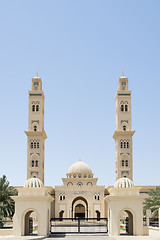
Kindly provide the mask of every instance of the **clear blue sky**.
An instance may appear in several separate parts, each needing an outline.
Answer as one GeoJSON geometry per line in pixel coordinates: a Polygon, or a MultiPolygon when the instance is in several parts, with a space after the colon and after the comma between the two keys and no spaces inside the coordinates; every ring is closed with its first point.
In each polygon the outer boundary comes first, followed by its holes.
{"type": "Polygon", "coordinates": [[[45,94],[45,129],[48,136],[45,147],[45,185],[61,185],[61,177],[65,177],[69,167],[80,158],[92,168],[95,177],[100,178],[98,183],[106,186],[115,184],[115,144],[112,138],[115,128],[115,96],[118,85],[118,79],[123,73],[129,78],[129,88],[132,92],[132,129],[136,131],[133,140],[134,185],[159,185],[160,153],[159,155],[160,143],[159,139],[160,131],[160,70],[160,1],[129,1],[85,0],[77,1],[73,0],[49,1],[32,0],[20,1],[13,1],[0,1],[0,75],[1,91],[0,98],[1,106],[0,169],[0,176],[5,174],[12,185],[23,185],[26,179],[27,167],[27,139],[24,133],[28,128],[28,92],[31,88],[31,79],[38,73],[43,82],[43,90],[45,94]]]}

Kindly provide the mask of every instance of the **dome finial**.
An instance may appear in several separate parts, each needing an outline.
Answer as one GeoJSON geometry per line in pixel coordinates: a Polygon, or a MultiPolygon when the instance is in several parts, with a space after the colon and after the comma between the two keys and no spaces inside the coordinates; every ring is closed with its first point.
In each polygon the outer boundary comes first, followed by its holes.
{"type": "Polygon", "coordinates": [[[38,71],[36,74],[36,77],[38,77],[38,71]]]}
{"type": "Polygon", "coordinates": [[[122,72],[122,77],[124,77],[124,72],[122,72]]]}

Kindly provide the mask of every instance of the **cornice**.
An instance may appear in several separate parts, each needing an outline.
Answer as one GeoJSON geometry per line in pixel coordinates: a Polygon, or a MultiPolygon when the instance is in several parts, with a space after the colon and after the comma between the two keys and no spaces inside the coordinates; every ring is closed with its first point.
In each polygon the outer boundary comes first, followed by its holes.
{"type": "Polygon", "coordinates": [[[113,138],[116,139],[116,137],[121,136],[131,135],[132,137],[134,135],[135,131],[118,131],[116,130],[113,135],[113,138]]]}
{"type": "Polygon", "coordinates": [[[24,131],[27,136],[42,136],[44,140],[47,138],[46,132],[44,131],[24,131]]]}

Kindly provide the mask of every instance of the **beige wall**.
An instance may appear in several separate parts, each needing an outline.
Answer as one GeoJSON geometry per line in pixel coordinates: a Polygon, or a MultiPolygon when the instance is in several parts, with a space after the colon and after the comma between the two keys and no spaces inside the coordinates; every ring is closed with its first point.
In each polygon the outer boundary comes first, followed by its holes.
{"type": "Polygon", "coordinates": [[[104,194],[105,186],[97,186],[96,183],[97,179],[92,178],[86,179],[80,178],[82,179],[76,178],[78,179],[64,178],[63,181],[64,185],[62,186],[56,186],[55,189],[55,218],[59,217],[59,213],[62,209],[64,212],[64,217],[68,217],[66,218],[72,217],[71,213],[73,200],[79,197],[82,197],[87,201],[88,205],[88,217],[93,218],[97,216],[95,211],[97,210],[100,211],[102,219],[104,216],[105,218],[104,205],[104,194]],[[63,194],[61,193],[65,194],[65,200],[60,201],[60,194],[63,194]],[[95,194],[99,194],[100,198],[99,201],[97,198],[95,201],[95,194]],[[83,186],[78,186],[77,184],[78,182],[82,182],[83,186]],[[89,182],[93,183],[93,185],[87,185],[88,181],[89,182]],[[72,182],[72,184],[66,185],[70,182],[72,182]]]}
{"type": "Polygon", "coordinates": [[[144,196],[139,195],[139,189],[132,188],[128,189],[113,188],[109,190],[111,194],[105,198],[108,204],[108,213],[109,217],[108,221],[109,225],[109,234],[113,236],[120,235],[120,215],[122,211],[126,210],[132,213],[133,217],[133,235],[143,235],[143,206],[144,196]]]}

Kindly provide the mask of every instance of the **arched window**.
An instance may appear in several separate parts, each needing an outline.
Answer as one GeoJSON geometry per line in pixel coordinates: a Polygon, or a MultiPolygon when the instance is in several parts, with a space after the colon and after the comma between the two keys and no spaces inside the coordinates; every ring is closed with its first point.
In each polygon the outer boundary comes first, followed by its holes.
{"type": "Polygon", "coordinates": [[[36,142],[34,142],[34,148],[36,148],[36,142]]]}
{"type": "Polygon", "coordinates": [[[128,166],[128,160],[126,160],[125,165],[127,168],[128,166]]]}
{"type": "Polygon", "coordinates": [[[32,159],[32,167],[34,167],[34,161],[32,159]]]}
{"type": "Polygon", "coordinates": [[[73,186],[73,183],[72,182],[68,182],[67,184],[67,188],[69,186],[73,186]]]}
{"type": "Polygon", "coordinates": [[[38,166],[38,160],[36,160],[35,165],[37,168],[38,166]]]}
{"type": "Polygon", "coordinates": [[[124,140],[124,148],[126,148],[126,142],[124,140]]]}
{"type": "Polygon", "coordinates": [[[87,185],[88,186],[93,186],[92,182],[88,182],[87,185]]]}
{"type": "Polygon", "coordinates": [[[37,142],[37,148],[39,148],[39,142],[37,142]]]}
{"type": "Polygon", "coordinates": [[[124,111],[124,105],[122,103],[121,107],[121,111],[124,111]]]}
{"type": "Polygon", "coordinates": [[[34,113],[35,109],[35,105],[32,105],[32,110],[34,113]]]}
{"type": "Polygon", "coordinates": [[[78,178],[81,178],[83,176],[80,174],[79,173],[78,178]]]}
{"type": "Polygon", "coordinates": [[[62,201],[62,195],[60,195],[60,201],[62,201]]]}
{"type": "Polygon", "coordinates": [[[121,140],[121,148],[123,148],[123,142],[121,140]]]}
{"type": "Polygon", "coordinates": [[[126,130],[126,126],[124,124],[123,129],[125,132],[126,130]]]}
{"type": "Polygon", "coordinates": [[[95,201],[97,197],[95,193],[95,201]]]}
{"type": "Polygon", "coordinates": [[[124,167],[124,160],[122,160],[122,167],[124,167]]]}
{"type": "Polygon", "coordinates": [[[80,188],[83,184],[82,182],[78,182],[77,184],[80,188]]]}
{"type": "Polygon", "coordinates": [[[125,105],[125,111],[128,111],[128,105],[125,105]]]}
{"type": "Polygon", "coordinates": [[[31,147],[32,149],[33,147],[33,143],[32,141],[30,145],[31,147]]]}
{"type": "Polygon", "coordinates": [[[100,200],[100,196],[98,194],[97,199],[98,200],[100,200]]]}
{"type": "Polygon", "coordinates": [[[37,126],[35,124],[34,129],[34,131],[37,131],[37,126]]]}
{"type": "Polygon", "coordinates": [[[127,140],[127,148],[129,148],[129,142],[127,140]]]}
{"type": "Polygon", "coordinates": [[[63,195],[63,200],[65,200],[65,195],[63,195]]]}
{"type": "Polygon", "coordinates": [[[39,109],[39,105],[36,105],[36,110],[38,113],[39,109]]]}

